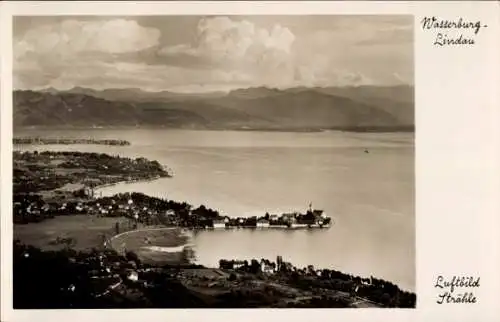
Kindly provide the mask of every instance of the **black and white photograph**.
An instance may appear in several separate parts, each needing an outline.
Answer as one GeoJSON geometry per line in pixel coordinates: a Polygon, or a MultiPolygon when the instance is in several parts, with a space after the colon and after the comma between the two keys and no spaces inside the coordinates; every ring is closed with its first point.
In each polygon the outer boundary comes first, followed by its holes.
{"type": "Polygon", "coordinates": [[[416,308],[416,296],[414,16],[410,15],[329,15],[288,15],[22,16],[12,16],[12,77],[13,309],[222,308],[416,308]]]}

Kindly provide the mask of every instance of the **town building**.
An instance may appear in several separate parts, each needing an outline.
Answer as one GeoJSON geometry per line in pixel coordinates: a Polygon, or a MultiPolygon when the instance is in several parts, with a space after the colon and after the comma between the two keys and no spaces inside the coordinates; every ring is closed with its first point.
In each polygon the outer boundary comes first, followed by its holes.
{"type": "Polygon", "coordinates": [[[245,262],[243,261],[234,261],[233,265],[233,269],[238,269],[244,266],[245,266],[245,262]]]}
{"type": "Polygon", "coordinates": [[[272,222],[277,222],[279,220],[279,216],[275,214],[271,215],[270,214],[269,220],[272,222]]]}
{"type": "Polygon", "coordinates": [[[259,219],[257,222],[256,226],[260,228],[268,228],[270,223],[269,222],[268,220],[264,219],[259,219]]]}
{"type": "Polygon", "coordinates": [[[261,262],[261,271],[264,273],[273,274],[275,271],[275,266],[270,263],[270,262],[263,260],[261,262]]]}
{"type": "Polygon", "coordinates": [[[277,263],[277,269],[279,272],[282,268],[283,263],[283,259],[282,256],[278,255],[277,258],[276,265],[277,263]]]}
{"type": "Polygon", "coordinates": [[[129,271],[127,274],[127,279],[134,282],[138,281],[138,273],[135,271],[129,271]]]}
{"type": "Polygon", "coordinates": [[[226,226],[226,224],[224,220],[216,219],[217,220],[213,220],[213,228],[225,228],[226,226]]]}

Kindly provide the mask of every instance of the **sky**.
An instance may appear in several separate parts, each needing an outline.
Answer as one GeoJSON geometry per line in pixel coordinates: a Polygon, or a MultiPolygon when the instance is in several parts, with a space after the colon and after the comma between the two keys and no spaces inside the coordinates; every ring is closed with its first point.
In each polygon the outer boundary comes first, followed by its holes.
{"type": "Polygon", "coordinates": [[[148,91],[198,92],[227,91],[232,89],[264,86],[276,88],[328,86],[413,84],[413,16],[348,16],[344,15],[298,16],[263,16],[144,16],[122,17],[100,16],[15,17],[13,28],[13,84],[15,89],[39,89],[52,87],[63,91],[77,86],[97,89],[114,88],[138,88],[148,91]]]}

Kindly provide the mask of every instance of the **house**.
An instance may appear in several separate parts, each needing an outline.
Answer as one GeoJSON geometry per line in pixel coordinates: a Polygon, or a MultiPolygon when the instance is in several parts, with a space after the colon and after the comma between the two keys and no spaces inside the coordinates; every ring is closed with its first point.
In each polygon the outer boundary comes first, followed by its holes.
{"type": "Polygon", "coordinates": [[[295,214],[283,214],[282,218],[284,222],[292,228],[296,227],[297,225],[297,220],[295,216],[295,214]]]}
{"type": "Polygon", "coordinates": [[[234,261],[233,265],[233,269],[238,269],[244,266],[245,266],[245,262],[243,261],[234,261]]]}
{"type": "Polygon", "coordinates": [[[264,228],[268,228],[269,226],[269,221],[265,219],[259,219],[257,222],[256,226],[259,227],[264,228]]]}
{"type": "Polygon", "coordinates": [[[129,271],[127,274],[127,279],[134,282],[138,281],[138,273],[135,271],[129,271]]]}
{"type": "Polygon", "coordinates": [[[275,266],[270,263],[270,262],[263,260],[261,262],[261,271],[264,273],[273,274],[275,271],[275,266]]]}
{"type": "Polygon", "coordinates": [[[371,275],[370,278],[368,278],[362,279],[362,285],[373,285],[373,278],[371,275]]]}
{"type": "Polygon", "coordinates": [[[224,220],[216,219],[214,220],[213,221],[213,228],[225,228],[226,224],[225,226],[225,222],[224,220]]]}
{"type": "Polygon", "coordinates": [[[166,216],[175,216],[175,214],[174,210],[170,210],[172,209],[166,211],[166,216]]]}
{"type": "Polygon", "coordinates": [[[272,222],[277,222],[279,218],[279,216],[275,214],[271,215],[270,214],[269,220],[272,222]]]}
{"type": "Polygon", "coordinates": [[[295,221],[296,217],[295,219],[295,214],[292,213],[282,214],[282,219],[286,222],[291,222],[295,221]]]}

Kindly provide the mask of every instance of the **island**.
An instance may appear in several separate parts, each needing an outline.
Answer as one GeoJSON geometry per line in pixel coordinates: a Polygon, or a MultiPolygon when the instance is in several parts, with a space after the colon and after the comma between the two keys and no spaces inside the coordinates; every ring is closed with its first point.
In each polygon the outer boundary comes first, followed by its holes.
{"type": "Polygon", "coordinates": [[[97,153],[37,151],[29,152],[14,151],[13,167],[14,273],[14,308],[183,308],[322,307],[415,307],[416,295],[403,290],[393,283],[372,277],[358,277],[327,268],[297,267],[278,256],[275,261],[268,259],[255,259],[243,261],[232,259],[221,259],[217,268],[194,264],[194,253],[182,231],[199,229],[236,228],[311,227],[330,224],[322,211],[310,208],[305,213],[271,214],[251,218],[221,216],[218,211],[202,205],[195,207],[188,203],[150,196],[136,192],[116,194],[112,196],[98,196],[94,191],[103,185],[172,177],[165,165],[143,158],[129,158],[97,153]],[[179,250],[164,256],[147,250],[157,244],[160,239],[164,245],[179,250]]]}
{"type": "Polygon", "coordinates": [[[51,138],[29,137],[14,137],[13,140],[13,144],[20,145],[59,145],[82,144],[107,145],[124,146],[132,144],[128,141],[124,140],[108,139],[92,139],[70,138],[51,138]]]}

